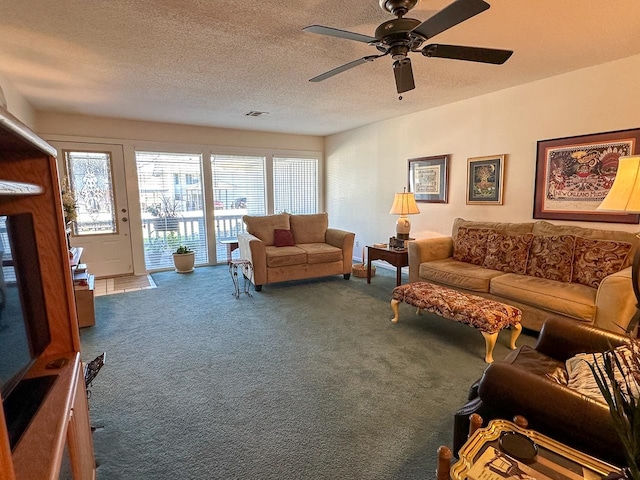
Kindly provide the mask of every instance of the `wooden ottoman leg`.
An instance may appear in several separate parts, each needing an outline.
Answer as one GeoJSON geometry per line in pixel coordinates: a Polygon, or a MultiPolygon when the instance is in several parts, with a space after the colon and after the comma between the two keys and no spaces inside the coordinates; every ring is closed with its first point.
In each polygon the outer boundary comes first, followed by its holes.
{"type": "Polygon", "coordinates": [[[400,301],[393,299],[392,299],[390,303],[392,309],[394,313],[394,317],[391,320],[392,323],[397,323],[399,318],[399,312],[398,305],[400,301]]]}
{"type": "Polygon", "coordinates": [[[482,331],[481,332],[485,340],[485,363],[493,363],[493,356],[492,356],[496,341],[498,336],[498,332],[492,333],[492,334],[482,331]]]}
{"type": "Polygon", "coordinates": [[[521,334],[522,328],[521,324],[520,323],[516,323],[509,328],[511,328],[510,349],[513,350],[517,348],[516,345],[516,341],[520,334],[521,334]]]}

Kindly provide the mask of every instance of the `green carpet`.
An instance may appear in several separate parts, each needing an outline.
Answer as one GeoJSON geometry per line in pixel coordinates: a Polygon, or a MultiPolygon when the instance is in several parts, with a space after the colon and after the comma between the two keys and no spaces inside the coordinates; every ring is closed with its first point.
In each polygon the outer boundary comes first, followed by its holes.
{"type": "MultiPolygon", "coordinates": [[[[368,286],[365,279],[335,277],[265,286],[262,292],[236,299],[226,265],[201,268],[186,276],[167,271],[152,275],[158,288],[96,298],[96,326],[81,330],[83,358],[89,360],[106,350],[106,364],[93,383],[90,407],[92,423],[100,428],[93,434],[99,479],[433,479],[437,446],[452,443],[453,414],[465,401],[468,387],[484,371],[484,340],[479,332],[464,325],[426,314],[417,317],[412,306],[400,305],[400,323],[391,324],[390,293],[395,284],[395,273],[381,268],[368,286]]],[[[497,360],[508,352],[508,332],[501,333],[494,355],[497,360]]],[[[535,339],[523,335],[518,344],[533,344],[535,339]]]]}

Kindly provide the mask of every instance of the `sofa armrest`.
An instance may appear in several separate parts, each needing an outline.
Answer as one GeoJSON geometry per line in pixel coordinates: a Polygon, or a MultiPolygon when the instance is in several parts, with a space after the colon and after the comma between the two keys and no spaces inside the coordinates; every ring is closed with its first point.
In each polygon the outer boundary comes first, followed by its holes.
{"type": "Polygon", "coordinates": [[[636,304],[637,300],[633,291],[631,267],[628,267],[620,271],[605,277],[600,283],[596,297],[596,313],[594,321],[595,326],[619,333],[624,333],[630,321],[636,312],[636,304]]]}
{"type": "Polygon", "coordinates": [[[434,237],[410,241],[408,245],[409,267],[409,282],[415,282],[420,281],[419,276],[419,268],[421,263],[436,260],[446,259],[453,255],[453,241],[452,237],[434,237]]]}
{"type": "Polygon", "coordinates": [[[612,348],[629,342],[629,337],[575,321],[552,318],[545,322],[541,330],[535,347],[536,351],[560,361],[565,361],[579,353],[587,353],[602,352],[612,348]]]}
{"type": "Polygon", "coordinates": [[[325,239],[326,243],[341,249],[343,253],[343,274],[351,274],[353,263],[353,249],[355,237],[355,233],[333,228],[327,228],[325,235],[325,239]]]}
{"type": "Polygon", "coordinates": [[[254,285],[262,285],[267,282],[266,249],[264,242],[257,237],[248,233],[240,233],[238,236],[238,244],[240,251],[240,257],[251,261],[253,269],[253,278],[251,279],[254,285]]]}
{"type": "Polygon", "coordinates": [[[524,370],[505,362],[498,361],[488,367],[480,380],[478,394],[482,402],[501,412],[504,418],[511,418],[515,415],[522,415],[529,421],[529,427],[553,438],[574,444],[573,446],[592,453],[604,450],[608,452],[613,448],[614,453],[621,445],[615,445],[616,433],[611,420],[608,407],[605,403],[599,402],[544,377],[524,370]]]}

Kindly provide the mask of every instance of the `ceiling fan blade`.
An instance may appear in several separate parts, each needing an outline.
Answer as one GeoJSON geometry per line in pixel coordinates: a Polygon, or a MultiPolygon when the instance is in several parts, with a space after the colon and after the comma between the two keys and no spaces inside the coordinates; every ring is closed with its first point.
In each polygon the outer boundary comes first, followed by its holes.
{"type": "Polygon", "coordinates": [[[351,40],[353,40],[365,43],[377,42],[378,40],[374,37],[367,36],[365,35],[347,31],[324,26],[318,25],[313,25],[303,28],[303,31],[313,33],[331,36],[351,40]]]}
{"type": "Polygon", "coordinates": [[[505,50],[465,46],[438,44],[431,44],[426,46],[422,50],[422,55],[429,57],[435,57],[462,60],[500,65],[506,62],[514,52],[510,50],[505,50]]]}
{"type": "Polygon", "coordinates": [[[396,60],[393,65],[393,69],[397,88],[397,93],[400,94],[415,88],[414,78],[413,76],[411,62],[409,58],[403,58],[405,59],[396,60]]]}
{"type": "Polygon", "coordinates": [[[490,5],[482,0],[457,0],[452,3],[413,29],[413,32],[418,34],[427,39],[431,38],[440,33],[490,8],[490,5]]]}
{"type": "Polygon", "coordinates": [[[370,62],[382,56],[386,55],[386,53],[381,55],[376,55],[366,56],[343,65],[335,68],[322,74],[312,78],[308,81],[313,82],[319,82],[338,74],[367,62],[370,62]]]}

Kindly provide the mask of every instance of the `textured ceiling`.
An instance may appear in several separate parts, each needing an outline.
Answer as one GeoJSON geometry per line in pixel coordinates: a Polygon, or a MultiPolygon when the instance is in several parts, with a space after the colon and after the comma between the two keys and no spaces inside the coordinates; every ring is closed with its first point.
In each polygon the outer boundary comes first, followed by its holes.
{"type": "MultiPolygon", "coordinates": [[[[316,84],[307,79],[363,56],[378,53],[373,47],[357,42],[302,32],[304,26],[320,24],[372,36],[377,25],[393,17],[378,7],[378,0],[307,0],[300,1],[268,0],[64,0],[0,1],[0,70],[37,110],[264,131],[325,135],[597,64],[640,53],[640,1],[634,0],[489,0],[491,9],[436,36],[432,42],[511,49],[516,52],[502,67],[412,55],[416,88],[397,100],[391,59],[387,56],[316,84]],[[270,112],[261,118],[244,116],[251,110],[270,112]]],[[[451,2],[446,0],[423,0],[407,16],[423,21],[451,2]]]]}

